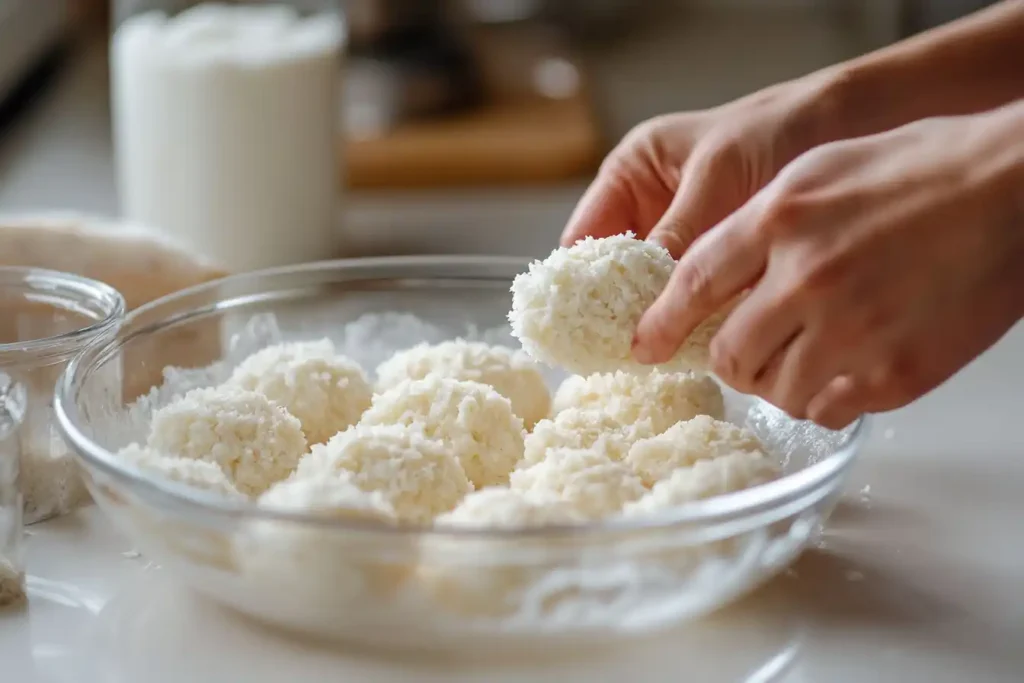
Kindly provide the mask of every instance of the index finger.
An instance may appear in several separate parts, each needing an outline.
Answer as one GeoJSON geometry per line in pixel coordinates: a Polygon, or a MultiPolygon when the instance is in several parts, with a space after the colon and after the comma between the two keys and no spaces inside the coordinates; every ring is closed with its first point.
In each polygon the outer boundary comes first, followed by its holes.
{"type": "Polygon", "coordinates": [[[665,289],[641,318],[635,337],[634,356],[642,363],[666,363],[700,324],[719,311],[760,277],[764,270],[767,256],[767,246],[755,231],[757,207],[752,201],[697,239],[679,260],[665,289]]]}
{"type": "Polygon", "coordinates": [[[576,206],[561,236],[560,243],[563,247],[571,246],[581,239],[588,237],[601,238],[623,233],[629,230],[635,230],[632,207],[632,196],[618,175],[602,171],[588,188],[576,206]]]}

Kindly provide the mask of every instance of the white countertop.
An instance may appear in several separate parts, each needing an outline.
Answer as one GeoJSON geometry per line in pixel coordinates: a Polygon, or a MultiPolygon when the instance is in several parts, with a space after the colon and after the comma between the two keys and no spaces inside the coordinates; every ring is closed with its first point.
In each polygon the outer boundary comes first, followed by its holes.
{"type": "MultiPolygon", "coordinates": [[[[32,596],[27,612],[0,614],[0,681],[16,683],[155,683],[300,680],[457,682],[464,681],[785,681],[792,683],[955,683],[1019,682],[1024,679],[1024,536],[1024,432],[1018,425],[1024,390],[1024,328],[1020,327],[948,385],[910,408],[880,417],[822,546],[806,553],[793,571],[726,612],[654,640],[625,643],[615,651],[568,653],[556,660],[485,665],[422,659],[392,659],[301,643],[261,629],[192,596],[144,558],[126,556],[130,543],[118,537],[95,508],[34,528],[28,540],[32,596]]],[[[828,26],[783,22],[764,32],[742,25],[677,28],[677,35],[629,41],[615,59],[599,65],[613,128],[619,130],[657,110],[707,104],[843,56],[828,26]],[[726,42],[773,59],[714,59],[701,52],[726,42]],[[678,89],[644,86],[654,67],[680,85],[678,89]]],[[[0,211],[63,207],[111,214],[115,206],[102,51],[93,50],[0,146],[0,211]]],[[[580,187],[354,197],[348,224],[355,242],[371,252],[385,249],[382,228],[389,225],[393,249],[409,250],[442,242],[430,251],[487,251],[538,254],[549,248],[580,187]],[[513,238],[499,236],[503,226],[524,228],[513,238]]]]}

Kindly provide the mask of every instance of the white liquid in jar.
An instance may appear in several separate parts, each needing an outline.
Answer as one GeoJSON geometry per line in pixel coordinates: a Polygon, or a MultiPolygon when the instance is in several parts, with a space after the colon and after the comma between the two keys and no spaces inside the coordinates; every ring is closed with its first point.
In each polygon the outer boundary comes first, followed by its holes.
{"type": "Polygon", "coordinates": [[[112,38],[112,104],[122,209],[127,219],[165,231],[202,255],[210,257],[231,270],[242,271],[334,257],[336,218],[340,188],[337,132],[340,55],[346,35],[339,15],[300,16],[287,6],[234,6],[203,4],[170,18],[159,12],[136,15],[120,25],[112,38]]]}

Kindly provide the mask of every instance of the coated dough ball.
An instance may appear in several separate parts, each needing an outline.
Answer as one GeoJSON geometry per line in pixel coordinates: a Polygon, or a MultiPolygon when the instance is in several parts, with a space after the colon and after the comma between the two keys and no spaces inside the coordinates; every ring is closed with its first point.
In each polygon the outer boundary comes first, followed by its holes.
{"type": "Polygon", "coordinates": [[[638,441],[631,447],[624,461],[641,477],[648,487],[668,477],[678,468],[691,466],[701,460],[709,460],[735,452],[746,452],[763,454],[762,445],[750,431],[727,422],[714,419],[705,414],[676,424],[660,435],[638,441]]]}
{"type": "Polygon", "coordinates": [[[636,441],[655,436],[650,418],[627,426],[622,424],[611,416],[595,410],[571,408],[558,413],[554,418],[540,421],[525,439],[525,455],[520,467],[533,465],[543,461],[549,451],[561,448],[595,450],[614,460],[622,460],[636,441]]]}
{"type": "Polygon", "coordinates": [[[165,455],[205,461],[217,464],[238,490],[247,495],[259,495],[276,482],[288,477],[306,450],[306,442],[299,420],[260,393],[224,387],[195,389],[154,412],[147,446],[165,455]]]}
{"type": "MultiPolygon", "coordinates": [[[[598,239],[587,237],[570,247],[557,249],[544,260],[531,263],[527,272],[516,276],[512,286],[513,300],[509,318],[513,332],[528,353],[537,360],[581,374],[629,370],[646,372],[650,368],[632,359],[631,344],[641,316],[667,285],[675,263],[668,251],[652,243],[635,239],[633,233],[598,239]]],[[[662,367],[669,369],[706,369],[708,365],[708,344],[724,318],[721,313],[703,323],[682,345],[676,355],[662,367]]]]}
{"type": "MultiPolygon", "coordinates": [[[[510,552],[507,539],[495,539],[479,536],[452,538],[445,535],[441,533],[423,537],[420,547],[419,584],[439,613],[453,612],[463,616],[492,617],[509,616],[518,610],[523,592],[536,580],[542,580],[551,568],[542,562],[523,562],[510,552]]],[[[550,493],[511,490],[503,487],[492,487],[469,494],[457,508],[436,520],[438,525],[508,529],[545,526],[565,526],[584,522],[585,518],[569,503],[550,493]]],[[[549,543],[553,552],[558,552],[559,537],[531,537],[526,543],[531,550],[543,552],[549,543]]]]}
{"type": "Polygon", "coordinates": [[[554,525],[566,525],[583,521],[583,517],[572,505],[553,494],[516,490],[503,487],[489,487],[471,493],[452,511],[440,516],[434,521],[438,524],[457,526],[511,528],[532,527],[554,525]]]}
{"type": "Polygon", "coordinates": [[[560,412],[570,407],[600,411],[624,425],[634,424],[649,419],[655,434],[661,433],[676,423],[704,414],[717,418],[724,416],[724,401],[720,387],[708,376],[688,372],[668,373],[656,371],[644,376],[622,372],[592,375],[585,378],[569,378],[559,389],[556,395],[556,406],[560,412]]]}
{"type": "Polygon", "coordinates": [[[347,357],[337,354],[331,340],[325,339],[319,341],[289,343],[270,346],[249,356],[234,371],[227,384],[263,394],[284,407],[299,420],[309,444],[321,443],[358,421],[371,402],[372,390],[361,367],[347,357]]]}
{"type": "Polygon", "coordinates": [[[556,495],[571,504],[580,514],[589,519],[596,519],[620,512],[625,504],[639,499],[646,491],[640,478],[623,464],[612,460],[603,454],[589,450],[558,449],[549,451],[544,461],[512,473],[510,485],[512,489],[539,494],[556,495]]]}
{"type": "Polygon", "coordinates": [[[118,457],[147,474],[195,488],[220,494],[230,499],[246,499],[231,483],[218,465],[207,461],[165,456],[151,449],[132,443],[118,451],[118,457]]]}
{"type": "MultiPolygon", "coordinates": [[[[265,520],[247,525],[235,539],[234,551],[248,580],[272,596],[287,595],[286,608],[309,620],[311,614],[322,614],[328,618],[353,609],[369,610],[380,609],[380,601],[390,599],[412,571],[415,547],[397,538],[389,542],[388,549],[396,559],[382,559],[380,539],[344,529],[265,520]]],[[[396,520],[393,508],[382,493],[363,491],[345,472],[316,478],[293,478],[277,483],[259,498],[258,505],[268,510],[305,514],[339,522],[338,527],[348,521],[357,526],[394,524],[396,520]]]]}
{"type": "Polygon", "coordinates": [[[477,488],[508,483],[508,475],[522,457],[524,432],[522,420],[514,414],[510,402],[490,387],[476,382],[458,380],[432,375],[420,380],[407,380],[375,397],[370,409],[364,414],[361,425],[400,425],[422,429],[426,436],[441,441],[458,459],[470,480],[477,488]]]}
{"type": "Polygon", "coordinates": [[[522,419],[526,428],[530,430],[537,421],[547,416],[550,409],[550,395],[544,379],[537,366],[524,351],[483,343],[457,339],[434,345],[424,343],[397,353],[377,368],[377,391],[382,392],[393,388],[403,381],[421,379],[431,375],[478,382],[492,387],[511,402],[514,413],[522,419]]]}
{"type": "Polygon", "coordinates": [[[399,425],[356,425],[334,436],[325,444],[315,445],[301,463],[296,473],[296,479],[348,476],[355,485],[366,492],[379,492],[391,506],[400,520],[418,524],[429,524],[435,516],[453,509],[464,496],[473,489],[458,461],[442,442],[424,436],[420,431],[399,425]]]}
{"type": "Polygon", "coordinates": [[[385,522],[393,522],[397,516],[393,507],[380,491],[365,491],[357,485],[349,473],[343,471],[326,476],[314,477],[293,477],[275,484],[257,500],[261,507],[290,512],[300,512],[342,520],[355,520],[385,522]]]}
{"type": "Polygon", "coordinates": [[[669,478],[658,481],[644,497],[623,509],[626,515],[648,514],[701,500],[739,491],[772,481],[780,475],[780,468],[772,459],[759,452],[738,451],[707,460],[698,460],[693,466],[676,469],[669,478]]]}

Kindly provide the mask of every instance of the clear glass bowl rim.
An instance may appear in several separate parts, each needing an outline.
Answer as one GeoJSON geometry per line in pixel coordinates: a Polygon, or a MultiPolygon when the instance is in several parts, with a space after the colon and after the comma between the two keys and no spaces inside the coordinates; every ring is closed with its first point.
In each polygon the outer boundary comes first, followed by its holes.
{"type": "Polygon", "coordinates": [[[126,304],[123,295],[111,286],[97,280],[66,272],[31,267],[11,266],[0,266],[0,291],[7,291],[28,293],[37,292],[55,295],[64,301],[79,304],[89,304],[99,313],[90,324],[62,334],[34,339],[0,344],[0,363],[17,365],[34,360],[49,361],[76,354],[95,340],[120,325],[126,315],[126,304]]]}
{"type": "Polygon", "coordinates": [[[137,308],[126,317],[120,332],[108,341],[92,346],[69,363],[55,386],[54,410],[62,435],[86,466],[97,469],[139,495],[198,514],[230,521],[290,523],[342,531],[369,532],[394,535],[505,538],[546,537],[563,534],[578,537],[593,534],[668,530],[673,527],[726,524],[758,516],[814,493],[845,472],[857,454],[870,426],[867,416],[857,418],[842,446],[815,464],[771,482],[749,489],[685,505],[677,509],[639,517],[616,517],[578,525],[499,529],[446,524],[429,527],[396,526],[361,520],[341,520],[310,514],[263,508],[252,502],[234,502],[204,491],[151,478],[118,461],[117,456],[88,437],[80,427],[81,416],[75,400],[83,376],[87,376],[96,360],[105,360],[130,338],[155,332],[163,325],[147,325],[123,338],[135,320],[166,307],[174,314],[162,319],[165,324],[177,323],[188,317],[174,305],[198,294],[210,292],[230,284],[245,290],[276,291],[270,286],[274,280],[297,275],[322,278],[347,271],[355,277],[325,281],[336,282],[384,279],[374,271],[431,268],[455,271],[460,267],[473,267],[489,274],[524,271],[531,259],[519,257],[458,255],[418,255],[373,257],[322,261],[237,274],[184,289],[137,308]]]}

